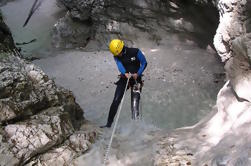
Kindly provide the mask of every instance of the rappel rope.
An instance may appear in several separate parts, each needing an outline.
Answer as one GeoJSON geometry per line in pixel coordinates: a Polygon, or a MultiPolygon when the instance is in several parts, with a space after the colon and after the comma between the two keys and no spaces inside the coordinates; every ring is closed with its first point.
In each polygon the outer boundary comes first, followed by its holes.
{"type": "Polygon", "coordinates": [[[118,113],[116,117],[113,129],[111,136],[110,141],[107,148],[104,159],[104,163],[106,166],[107,162],[107,161],[110,150],[113,139],[116,129],[118,121],[122,107],[124,100],[125,93],[127,89],[128,84],[130,77],[127,79],[127,81],[123,95],[121,103],[120,102],[118,113]]]}

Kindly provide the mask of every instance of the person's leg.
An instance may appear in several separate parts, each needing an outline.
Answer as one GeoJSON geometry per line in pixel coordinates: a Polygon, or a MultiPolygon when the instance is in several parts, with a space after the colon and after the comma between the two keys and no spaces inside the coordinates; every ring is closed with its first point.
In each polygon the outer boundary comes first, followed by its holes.
{"type": "Polygon", "coordinates": [[[127,80],[122,78],[117,82],[117,85],[113,101],[110,107],[110,109],[107,122],[106,126],[102,126],[105,127],[111,127],[112,124],[115,116],[117,112],[117,110],[123,96],[123,95],[125,88],[127,80]]]}

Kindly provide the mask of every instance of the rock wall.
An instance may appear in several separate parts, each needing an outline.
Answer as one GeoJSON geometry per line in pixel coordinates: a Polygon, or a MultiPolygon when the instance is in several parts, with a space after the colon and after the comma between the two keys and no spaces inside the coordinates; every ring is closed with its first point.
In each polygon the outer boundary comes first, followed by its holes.
{"type": "Polygon", "coordinates": [[[46,164],[53,165],[60,161],[61,165],[69,164],[72,160],[82,154],[89,149],[90,144],[94,142],[97,136],[97,130],[93,127],[87,125],[83,116],[83,111],[75,101],[73,94],[69,91],[63,88],[56,86],[53,80],[49,79],[47,75],[38,67],[33,64],[26,61],[20,57],[7,26],[3,22],[2,17],[0,17],[0,105],[0,165],[21,165],[33,163],[38,163],[44,165],[46,164]]]}
{"type": "Polygon", "coordinates": [[[1,12],[0,13],[0,50],[1,52],[8,51],[10,49],[14,49],[14,44],[11,33],[7,26],[6,25],[3,21],[3,18],[1,12]]]}
{"type": "Polygon", "coordinates": [[[219,92],[217,98],[216,105],[213,109],[210,115],[194,126],[179,129],[162,137],[160,142],[156,146],[155,165],[168,165],[172,164],[195,165],[211,165],[215,166],[224,165],[251,165],[250,158],[251,132],[250,134],[251,120],[251,95],[250,91],[251,87],[250,40],[250,22],[251,16],[250,12],[251,6],[250,2],[243,0],[220,0],[218,3],[218,8],[220,15],[220,22],[214,40],[215,47],[219,55],[224,63],[227,76],[227,81],[224,86],[219,92]]]}
{"type": "Polygon", "coordinates": [[[9,2],[14,1],[12,0],[1,0],[0,2],[0,6],[2,6],[9,2]]]}
{"type": "Polygon", "coordinates": [[[151,44],[165,44],[166,40],[170,40],[171,36],[175,34],[182,39],[187,39],[192,41],[204,49],[209,45],[213,48],[212,40],[218,23],[217,9],[214,2],[194,1],[185,1],[181,0],[175,1],[165,1],[161,0],[153,1],[145,0],[129,1],[107,0],[77,0],[73,1],[65,0],[57,0],[65,6],[68,11],[65,17],[59,20],[54,28],[53,37],[54,38],[53,42],[56,47],[81,47],[88,50],[107,49],[110,39],[115,38],[122,38],[128,45],[132,45],[147,42],[151,44]]]}

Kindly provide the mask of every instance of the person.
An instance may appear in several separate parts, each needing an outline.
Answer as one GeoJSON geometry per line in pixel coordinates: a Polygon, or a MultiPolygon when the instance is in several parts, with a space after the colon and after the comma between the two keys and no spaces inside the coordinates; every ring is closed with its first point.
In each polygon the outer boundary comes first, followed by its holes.
{"type": "Polygon", "coordinates": [[[141,51],[137,48],[130,48],[125,46],[123,41],[118,39],[114,39],[110,42],[109,46],[110,52],[114,55],[114,59],[121,74],[120,75],[119,80],[115,83],[117,86],[115,92],[115,93],[112,104],[111,104],[110,108],[106,125],[99,127],[103,128],[105,127],[110,128],[112,124],[120,103],[124,94],[125,88],[129,89],[130,86],[131,88],[131,103],[132,119],[135,119],[139,117],[139,107],[140,95],[142,88],[142,74],[147,66],[147,62],[145,57],[141,51]],[[127,81],[129,78],[128,87],[126,87],[127,81]]]}

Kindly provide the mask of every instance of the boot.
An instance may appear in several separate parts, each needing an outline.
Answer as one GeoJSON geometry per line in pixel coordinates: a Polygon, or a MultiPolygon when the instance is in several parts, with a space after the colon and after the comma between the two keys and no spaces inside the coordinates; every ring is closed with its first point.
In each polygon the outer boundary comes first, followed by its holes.
{"type": "Polygon", "coordinates": [[[110,128],[111,126],[111,124],[108,124],[100,126],[100,128],[110,128]]]}

